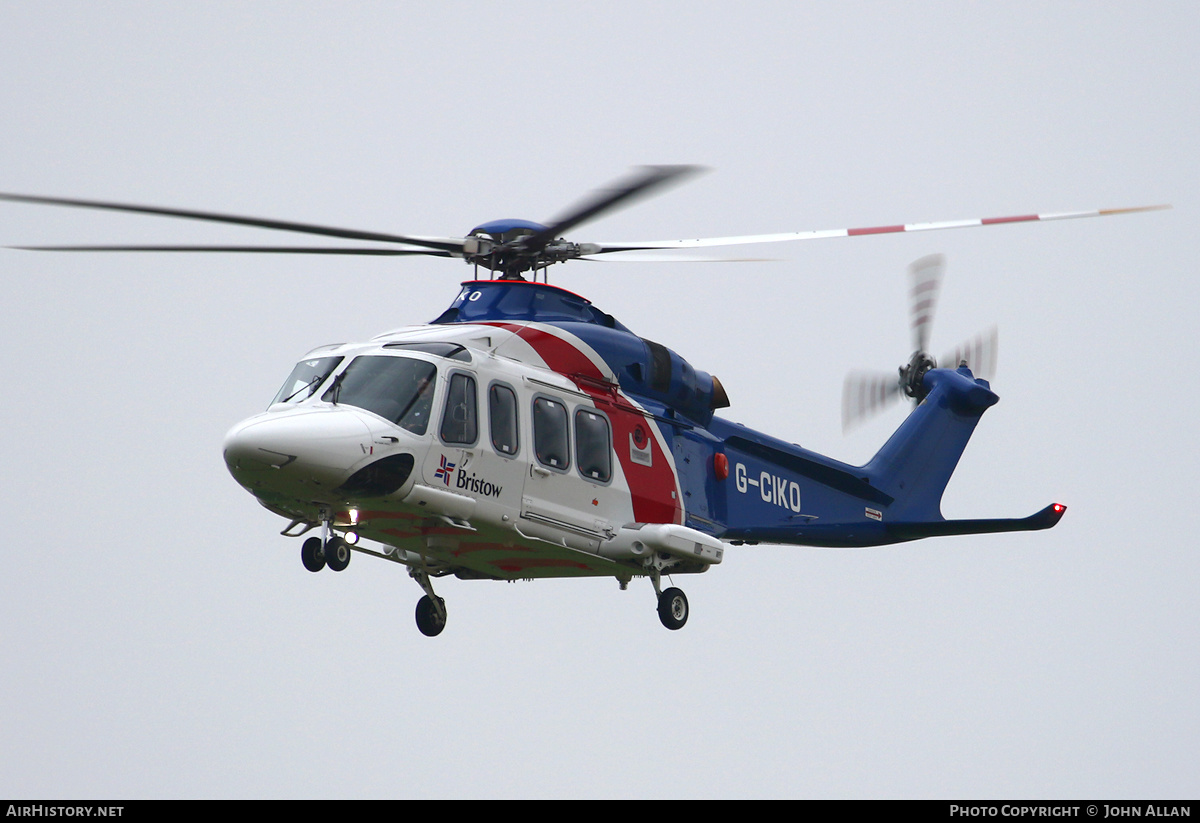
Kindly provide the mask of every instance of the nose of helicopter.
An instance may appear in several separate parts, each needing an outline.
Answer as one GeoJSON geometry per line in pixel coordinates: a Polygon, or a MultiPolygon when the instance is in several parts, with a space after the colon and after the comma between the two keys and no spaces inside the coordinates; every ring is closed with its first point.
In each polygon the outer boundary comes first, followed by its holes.
{"type": "Polygon", "coordinates": [[[263,491],[288,492],[303,488],[334,488],[345,482],[355,464],[371,452],[371,431],[360,415],[348,408],[295,412],[265,412],[235,425],[226,435],[223,446],[223,455],[228,469],[235,480],[253,493],[263,491]]]}

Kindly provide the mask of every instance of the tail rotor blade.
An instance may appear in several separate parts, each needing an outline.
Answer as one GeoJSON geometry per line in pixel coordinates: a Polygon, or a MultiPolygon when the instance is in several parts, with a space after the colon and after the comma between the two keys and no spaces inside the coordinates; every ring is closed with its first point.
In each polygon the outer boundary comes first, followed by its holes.
{"type": "Polygon", "coordinates": [[[965,363],[975,376],[990,381],[996,372],[998,353],[998,328],[994,326],[992,328],[959,345],[952,353],[940,362],[945,368],[956,368],[965,363]]]}
{"type": "Polygon", "coordinates": [[[902,388],[896,375],[885,373],[860,373],[849,375],[845,381],[843,391],[842,416],[843,431],[847,431],[854,426],[890,405],[902,396],[902,388]]]}
{"type": "Polygon", "coordinates": [[[945,258],[939,254],[925,256],[911,264],[909,268],[911,283],[911,321],[914,352],[923,352],[927,350],[929,334],[937,303],[938,294],[945,267],[945,258]]]}

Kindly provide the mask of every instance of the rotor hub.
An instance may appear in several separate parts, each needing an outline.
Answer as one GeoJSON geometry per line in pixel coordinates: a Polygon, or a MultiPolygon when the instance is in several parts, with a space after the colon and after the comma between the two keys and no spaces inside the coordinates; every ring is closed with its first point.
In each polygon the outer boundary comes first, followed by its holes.
{"type": "Polygon", "coordinates": [[[546,268],[550,265],[579,257],[581,253],[580,245],[559,239],[540,243],[534,239],[548,230],[545,226],[531,221],[510,219],[488,222],[472,230],[468,237],[475,243],[464,246],[464,259],[470,264],[482,267],[499,274],[501,279],[523,279],[522,273],[546,268]]]}
{"type": "Polygon", "coordinates": [[[915,351],[907,364],[899,368],[900,383],[905,395],[919,402],[923,400],[929,391],[924,386],[924,377],[927,372],[937,367],[935,359],[924,351],[915,351]]]}

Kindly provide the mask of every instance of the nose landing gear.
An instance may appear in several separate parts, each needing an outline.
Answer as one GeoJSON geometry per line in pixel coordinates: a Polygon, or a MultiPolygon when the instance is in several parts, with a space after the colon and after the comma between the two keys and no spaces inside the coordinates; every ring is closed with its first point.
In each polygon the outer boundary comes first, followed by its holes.
{"type": "Polygon", "coordinates": [[[325,563],[330,569],[336,572],[343,571],[349,564],[351,557],[351,551],[349,546],[342,538],[334,536],[325,543],[324,550],[325,563]]]}
{"type": "Polygon", "coordinates": [[[348,567],[351,557],[351,549],[344,539],[331,533],[329,520],[324,520],[322,526],[322,536],[309,538],[302,544],[301,557],[304,567],[311,572],[318,572],[327,566],[334,571],[340,572],[348,567]]]}
{"type": "Polygon", "coordinates": [[[303,543],[301,551],[301,559],[304,566],[310,572],[319,572],[325,567],[326,563],[323,545],[320,537],[310,537],[303,543]]]}

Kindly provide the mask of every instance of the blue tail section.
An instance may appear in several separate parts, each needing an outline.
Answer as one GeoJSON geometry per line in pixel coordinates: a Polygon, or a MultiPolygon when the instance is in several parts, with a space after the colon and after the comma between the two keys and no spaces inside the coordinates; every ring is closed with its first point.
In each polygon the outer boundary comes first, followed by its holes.
{"type": "MultiPolygon", "coordinates": [[[[974,378],[965,366],[956,370],[932,369],[924,377],[925,398],[866,466],[854,467],[715,417],[710,427],[713,454],[722,454],[730,475],[723,483],[707,482],[704,498],[717,501],[695,525],[733,542],[758,542],[845,547],[879,545],[941,535],[1040,529],[1056,525],[1066,507],[1055,504],[1028,518],[946,521],[939,510],[943,492],[982,414],[999,400],[985,381],[974,378]]],[[[704,448],[698,441],[691,448],[704,448]]]]}
{"type": "Polygon", "coordinates": [[[890,520],[941,520],[940,504],[943,492],[983,412],[1000,400],[985,381],[975,379],[966,367],[957,370],[935,369],[925,374],[924,385],[928,395],[863,469],[873,482],[895,499],[888,512],[890,520]]]}

